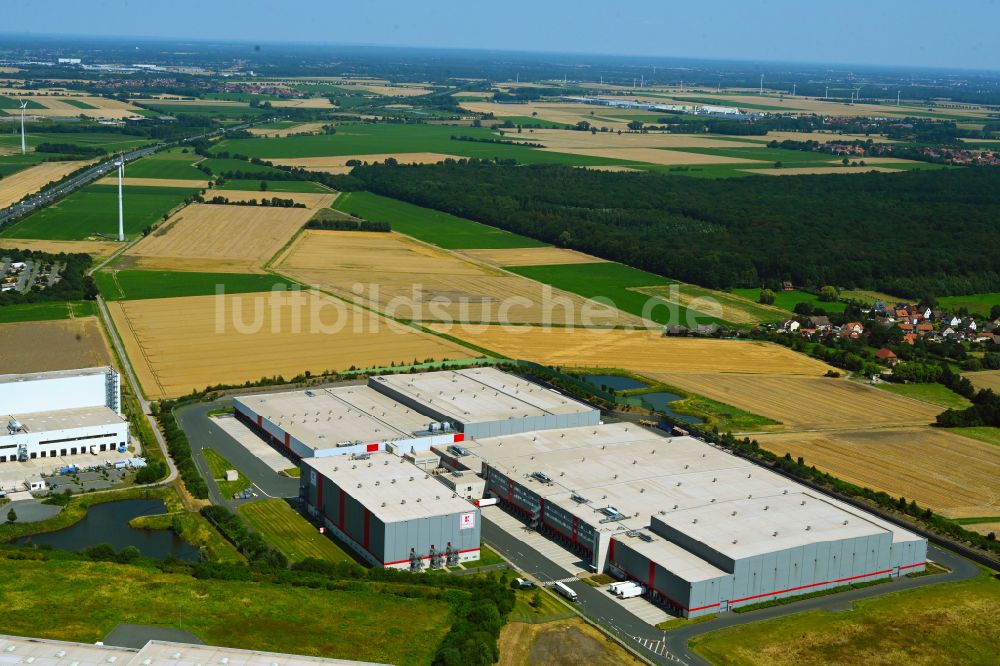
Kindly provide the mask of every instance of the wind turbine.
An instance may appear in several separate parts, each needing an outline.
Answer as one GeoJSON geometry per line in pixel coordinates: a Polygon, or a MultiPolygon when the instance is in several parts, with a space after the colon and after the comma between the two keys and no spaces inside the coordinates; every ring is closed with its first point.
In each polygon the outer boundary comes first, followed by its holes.
{"type": "Polygon", "coordinates": [[[21,147],[22,155],[26,154],[26,148],[25,127],[24,123],[25,117],[25,110],[29,101],[24,100],[20,103],[21,117],[21,147]]]}
{"type": "Polygon", "coordinates": [[[124,236],[123,213],[123,189],[124,167],[124,158],[121,154],[116,164],[118,168],[118,220],[119,224],[118,235],[118,241],[122,243],[125,239],[124,236]]]}
{"type": "Polygon", "coordinates": [[[763,94],[763,86],[764,76],[762,73],[760,79],[760,84],[759,95],[762,96],[763,94]]]}

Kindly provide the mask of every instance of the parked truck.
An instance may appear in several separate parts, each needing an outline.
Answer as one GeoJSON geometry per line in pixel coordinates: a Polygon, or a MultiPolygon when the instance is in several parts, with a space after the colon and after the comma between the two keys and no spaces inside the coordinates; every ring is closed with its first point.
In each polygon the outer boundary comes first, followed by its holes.
{"type": "Polygon", "coordinates": [[[645,588],[640,585],[635,585],[627,588],[622,588],[619,595],[620,599],[627,599],[642,596],[645,592],[645,588]]]}
{"type": "Polygon", "coordinates": [[[571,602],[575,602],[579,599],[577,593],[567,585],[561,582],[556,582],[552,585],[556,592],[557,592],[571,602]]]}

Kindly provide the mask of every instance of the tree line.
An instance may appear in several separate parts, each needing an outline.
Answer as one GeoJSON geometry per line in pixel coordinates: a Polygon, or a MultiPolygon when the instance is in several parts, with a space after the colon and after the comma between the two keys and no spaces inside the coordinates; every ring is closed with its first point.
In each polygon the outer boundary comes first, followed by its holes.
{"type": "Polygon", "coordinates": [[[781,178],[696,179],[653,173],[602,172],[555,165],[513,165],[469,159],[430,165],[362,165],[330,185],[347,189],[365,189],[663,275],[712,288],[775,286],[782,280],[814,289],[822,285],[887,291],[907,298],[1000,290],[1000,169],[977,168],[893,174],[817,175],[781,178]]]}

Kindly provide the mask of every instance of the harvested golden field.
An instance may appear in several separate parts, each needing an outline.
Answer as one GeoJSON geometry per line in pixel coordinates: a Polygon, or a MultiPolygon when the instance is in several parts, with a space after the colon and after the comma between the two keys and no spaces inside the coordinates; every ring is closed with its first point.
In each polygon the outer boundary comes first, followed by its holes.
{"type": "Polygon", "coordinates": [[[761,304],[749,299],[730,293],[708,289],[692,285],[679,283],[665,286],[639,287],[630,290],[652,296],[656,296],[672,303],[736,324],[752,324],[779,321],[787,318],[788,312],[772,306],[761,304]]]}
{"type": "Polygon", "coordinates": [[[178,270],[209,270],[213,272],[260,272],[260,267],[292,238],[314,213],[310,208],[285,208],[200,204],[195,203],[182,209],[131,248],[124,256],[138,258],[137,265],[142,268],[158,268],[178,270]]]}
{"type": "Polygon", "coordinates": [[[429,152],[405,152],[403,153],[362,154],[355,155],[294,158],[270,158],[266,160],[276,165],[298,167],[315,171],[329,171],[333,169],[350,169],[346,162],[353,160],[370,163],[383,162],[387,159],[392,158],[403,164],[430,164],[444,161],[446,159],[464,159],[453,155],[429,152]]]}
{"type": "Polygon", "coordinates": [[[605,132],[593,133],[559,129],[533,129],[528,136],[505,133],[505,138],[526,140],[543,143],[547,148],[557,149],[580,148],[714,148],[759,148],[761,144],[748,140],[729,140],[706,135],[669,134],[663,133],[625,133],[621,134],[605,132]]]}
{"type": "Polygon", "coordinates": [[[867,166],[849,167],[842,166],[808,167],[791,167],[775,168],[753,169],[743,169],[745,172],[764,175],[783,176],[799,175],[822,174],[839,174],[843,175],[873,172],[897,172],[900,170],[885,167],[866,165],[867,166]]]}
{"type": "Polygon", "coordinates": [[[266,376],[281,375],[287,379],[306,371],[316,373],[360,367],[378,367],[424,360],[462,359],[478,356],[475,352],[435,336],[423,333],[321,294],[297,292],[173,298],[112,302],[107,305],[146,395],[151,398],[178,396],[216,383],[239,384],[266,376]]]}
{"type": "MultiPolygon", "coordinates": [[[[328,208],[334,201],[339,193],[331,191],[324,193],[278,192],[274,191],[212,189],[206,192],[204,196],[207,201],[216,196],[222,196],[231,201],[242,201],[271,199],[276,197],[280,199],[289,199],[297,203],[303,204],[308,210],[313,211],[318,208],[328,208]]],[[[302,210],[300,209],[281,209],[285,210],[302,210]]]]}
{"type": "MultiPolygon", "coordinates": [[[[173,179],[159,178],[136,178],[126,176],[123,182],[124,186],[174,187],[179,187],[204,189],[208,187],[208,180],[202,180],[173,179]]],[[[117,176],[108,176],[98,180],[96,184],[111,185],[117,185],[118,181],[117,176]]]]}
{"type": "Polygon", "coordinates": [[[801,141],[815,141],[822,143],[837,141],[852,142],[856,140],[865,141],[870,139],[875,143],[898,143],[898,141],[878,135],[850,134],[851,133],[814,132],[776,131],[772,130],[762,137],[750,137],[746,140],[758,140],[764,144],[773,140],[782,141],[786,140],[801,141]]]}
{"type": "Polygon", "coordinates": [[[301,123],[285,128],[261,128],[255,127],[248,130],[251,134],[256,136],[275,137],[283,137],[292,134],[313,133],[317,133],[321,132],[323,127],[330,123],[318,122],[308,122],[306,123],[301,123]]]}
{"type": "MultiPolygon", "coordinates": [[[[789,375],[819,376],[831,368],[820,362],[777,345],[763,342],[722,340],[706,338],[665,337],[657,330],[590,329],[550,328],[534,326],[489,326],[477,331],[463,332],[459,327],[449,332],[455,336],[512,358],[531,360],[542,364],[581,368],[621,368],[644,374],[655,373],[782,373],[789,375]]],[[[433,329],[447,332],[444,326],[432,325],[433,329]]]]}
{"type": "Polygon", "coordinates": [[[461,250],[460,253],[474,259],[497,266],[532,266],[591,263],[602,263],[606,260],[573,250],[554,247],[534,247],[532,248],[482,249],[461,250]]]}
{"type": "MultiPolygon", "coordinates": [[[[396,233],[318,231],[306,230],[274,264],[276,270],[294,279],[346,299],[356,300],[391,316],[410,320],[431,321],[546,323],[546,312],[553,323],[580,323],[586,299],[510,273],[478,263],[396,233]]],[[[637,318],[608,307],[591,304],[598,324],[640,323],[637,318]]]]}
{"type": "MultiPolygon", "coordinates": [[[[39,103],[46,108],[30,110],[31,115],[43,117],[77,117],[81,115],[91,118],[110,118],[119,119],[137,115],[139,110],[138,108],[129,103],[97,96],[83,95],[77,95],[58,97],[38,95],[24,97],[39,103]],[[66,98],[85,103],[95,108],[87,109],[81,109],[65,101],[66,98]]],[[[23,90],[19,95],[23,95],[23,90]]]]}
{"type": "Polygon", "coordinates": [[[380,95],[387,96],[418,96],[427,94],[434,91],[432,88],[419,86],[387,85],[369,84],[367,85],[356,85],[355,87],[380,95]]]}
{"type": "Polygon", "coordinates": [[[1000,521],[995,522],[977,523],[965,525],[965,529],[976,532],[985,536],[991,533],[1000,534],[1000,521]]]}
{"type": "Polygon", "coordinates": [[[326,109],[333,109],[337,107],[331,103],[329,99],[324,97],[316,97],[312,98],[279,100],[274,100],[270,102],[273,107],[278,108],[326,109]]]}
{"type": "Polygon", "coordinates": [[[965,374],[977,389],[991,389],[996,393],[1000,394],[1000,370],[988,370],[990,371],[973,372],[965,374]]]}
{"type": "Polygon", "coordinates": [[[540,121],[547,121],[574,125],[578,122],[585,120],[599,127],[606,126],[610,129],[627,129],[627,120],[617,120],[595,119],[596,114],[613,112],[610,108],[584,104],[564,103],[552,101],[524,103],[516,105],[466,100],[460,100],[460,107],[476,113],[492,113],[497,118],[508,116],[534,116],[540,121]]]}
{"type": "Polygon", "coordinates": [[[682,372],[664,372],[651,375],[669,385],[779,421],[789,430],[823,429],[923,425],[932,423],[942,408],[844,379],[823,377],[789,376],[776,371],[769,374],[698,374],[682,372]]]}
{"type": "Polygon", "coordinates": [[[639,147],[623,148],[556,148],[548,147],[540,150],[613,159],[630,162],[667,165],[737,164],[765,164],[759,160],[708,154],[683,152],[664,149],[639,147]]]}
{"type": "Polygon", "coordinates": [[[0,349],[5,350],[0,356],[0,374],[9,374],[61,370],[108,365],[112,361],[97,317],[82,317],[77,319],[0,324],[0,349]]]}
{"type": "Polygon", "coordinates": [[[999,515],[1000,508],[1000,448],[940,429],[918,428],[775,434],[757,436],[760,445],[778,454],[790,453],[794,457],[802,456],[806,463],[828,472],[841,479],[897,496],[903,496],[948,517],[956,518],[999,515]]]}
{"type": "Polygon", "coordinates": [[[4,238],[0,241],[0,246],[7,248],[29,250],[58,254],[63,252],[68,253],[83,253],[90,254],[97,259],[104,258],[111,255],[117,250],[123,248],[125,244],[112,241],[69,241],[30,239],[4,238]]]}
{"type": "Polygon", "coordinates": [[[96,160],[77,160],[62,162],[44,162],[20,171],[12,175],[0,179],[0,208],[5,208],[27,196],[36,192],[50,182],[60,180],[67,175],[96,160]]]}

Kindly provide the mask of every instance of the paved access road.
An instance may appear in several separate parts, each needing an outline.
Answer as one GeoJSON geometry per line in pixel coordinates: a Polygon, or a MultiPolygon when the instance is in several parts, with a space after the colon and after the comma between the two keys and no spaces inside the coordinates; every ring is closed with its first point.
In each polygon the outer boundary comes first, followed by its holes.
{"type": "Polygon", "coordinates": [[[543,556],[512,534],[483,517],[482,522],[482,538],[523,572],[543,583],[559,580],[567,583],[579,596],[578,607],[586,615],[627,644],[631,645],[652,662],[660,664],[674,664],[705,665],[709,663],[688,648],[688,641],[695,636],[726,627],[745,624],[815,609],[843,610],[855,601],[932,584],[965,580],[979,575],[979,568],[968,560],[949,551],[929,544],[928,558],[952,570],[943,574],[913,578],[904,577],[882,584],[741,614],[726,613],[711,621],[664,632],[644,622],[599,590],[581,581],[573,581],[570,573],[543,556]]]}
{"type": "Polygon", "coordinates": [[[231,405],[231,401],[201,403],[178,409],[176,415],[178,423],[187,435],[196,464],[208,483],[210,498],[213,504],[233,507],[240,503],[229,497],[222,497],[210,473],[201,451],[205,448],[212,449],[225,458],[247,478],[260,494],[270,497],[293,498],[299,495],[299,479],[278,474],[234,439],[208,417],[208,411],[231,405]]]}

